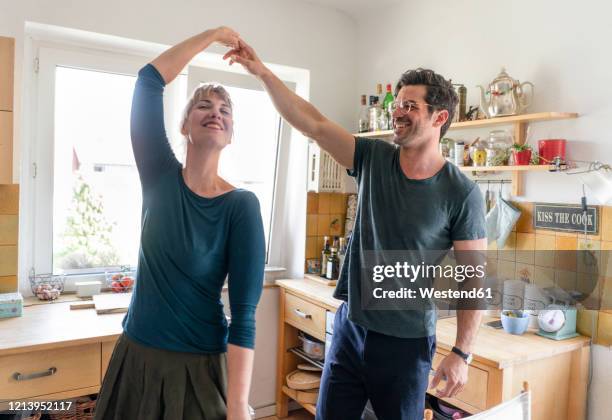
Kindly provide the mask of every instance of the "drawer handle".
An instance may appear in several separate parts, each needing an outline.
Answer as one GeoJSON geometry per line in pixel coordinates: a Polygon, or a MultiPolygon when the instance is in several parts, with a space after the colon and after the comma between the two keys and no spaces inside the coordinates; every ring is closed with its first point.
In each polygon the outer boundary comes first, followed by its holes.
{"type": "Polygon", "coordinates": [[[53,375],[57,372],[57,368],[56,367],[52,367],[42,372],[37,372],[29,374],[22,374],[18,372],[17,372],[13,374],[13,378],[17,381],[23,381],[30,380],[53,375]]]}
{"type": "Polygon", "coordinates": [[[294,309],[295,314],[302,318],[307,319],[312,319],[312,315],[308,314],[307,314],[303,312],[299,309],[294,309]]]}

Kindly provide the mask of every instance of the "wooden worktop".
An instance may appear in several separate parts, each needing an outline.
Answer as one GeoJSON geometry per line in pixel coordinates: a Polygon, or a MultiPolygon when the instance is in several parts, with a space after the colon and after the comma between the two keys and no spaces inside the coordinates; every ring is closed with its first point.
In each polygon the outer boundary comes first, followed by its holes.
{"type": "Polygon", "coordinates": [[[116,340],[122,332],[122,321],[126,313],[97,315],[95,309],[70,310],[70,302],[57,302],[57,303],[33,305],[24,308],[22,317],[0,319],[0,356],[10,354],[64,347],[74,345],[116,340]]]}
{"type": "MultiPolygon", "coordinates": [[[[536,335],[532,330],[520,336],[511,335],[502,330],[481,325],[473,350],[474,359],[479,362],[500,369],[530,361],[542,359],[559,354],[573,351],[581,347],[589,345],[590,339],[584,336],[580,336],[570,339],[556,341],[536,335]]],[[[293,293],[307,298],[318,303],[330,310],[335,311],[342,302],[333,298],[334,288],[308,279],[284,279],[275,281],[277,285],[293,293]]],[[[449,351],[455,343],[457,321],[455,317],[451,317],[438,320],[436,330],[437,347],[449,351]]],[[[485,318],[482,323],[489,321],[494,318],[485,318]]]]}

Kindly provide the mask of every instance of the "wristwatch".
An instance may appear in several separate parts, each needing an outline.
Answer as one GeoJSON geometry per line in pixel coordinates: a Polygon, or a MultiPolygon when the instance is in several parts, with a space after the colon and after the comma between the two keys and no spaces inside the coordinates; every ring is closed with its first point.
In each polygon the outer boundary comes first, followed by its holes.
{"type": "Polygon", "coordinates": [[[473,357],[472,353],[465,353],[458,348],[456,347],[454,347],[450,350],[454,353],[461,357],[468,365],[472,362],[473,358],[473,357]]]}

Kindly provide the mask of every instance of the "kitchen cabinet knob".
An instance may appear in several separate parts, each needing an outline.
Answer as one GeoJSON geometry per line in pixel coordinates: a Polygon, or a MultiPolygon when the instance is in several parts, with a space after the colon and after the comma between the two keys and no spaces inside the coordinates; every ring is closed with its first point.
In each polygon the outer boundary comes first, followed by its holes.
{"type": "Polygon", "coordinates": [[[53,375],[57,372],[57,368],[55,367],[50,367],[50,368],[44,371],[31,373],[29,374],[22,374],[18,372],[17,372],[13,374],[13,378],[17,381],[23,381],[30,380],[53,375]]]}
{"type": "Polygon", "coordinates": [[[295,314],[302,318],[307,319],[311,319],[313,315],[307,314],[298,309],[294,309],[295,314]]]}

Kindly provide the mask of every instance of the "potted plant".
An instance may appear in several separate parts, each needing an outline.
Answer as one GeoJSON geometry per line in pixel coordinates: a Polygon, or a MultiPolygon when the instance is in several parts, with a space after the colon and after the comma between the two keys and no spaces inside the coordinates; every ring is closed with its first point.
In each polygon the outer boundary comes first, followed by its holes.
{"type": "Polygon", "coordinates": [[[516,165],[529,165],[531,159],[532,149],[530,145],[526,144],[512,144],[512,153],[515,166],[516,165]]]}

